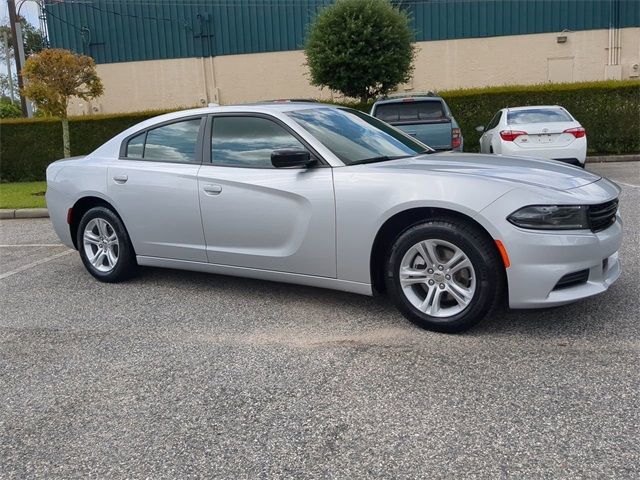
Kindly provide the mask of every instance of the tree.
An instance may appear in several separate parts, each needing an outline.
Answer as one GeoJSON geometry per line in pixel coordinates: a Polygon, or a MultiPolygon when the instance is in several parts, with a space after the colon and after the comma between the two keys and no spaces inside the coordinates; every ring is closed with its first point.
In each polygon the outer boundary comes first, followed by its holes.
{"type": "Polygon", "coordinates": [[[414,48],[412,44],[413,32],[410,27],[408,16],[385,0],[338,0],[335,4],[326,8],[319,13],[310,29],[305,46],[305,53],[313,85],[330,88],[350,97],[358,98],[365,103],[370,98],[393,91],[399,84],[409,81],[413,70],[414,48]]]}
{"type": "Polygon", "coordinates": [[[65,158],[70,156],[69,133],[68,129],[67,110],[69,99],[74,96],[86,101],[100,96],[104,90],[103,84],[97,74],[94,61],[91,57],[77,54],[67,50],[59,49],[46,49],[28,58],[22,71],[22,75],[26,82],[23,94],[34,102],[37,109],[41,111],[47,116],[61,117],[63,126],[63,141],[65,158]]]}
{"type": "MultiPolygon", "coordinates": [[[[43,32],[32,25],[23,17],[18,17],[22,28],[25,56],[27,59],[31,54],[37,53],[45,48],[45,40],[43,32]]],[[[2,33],[7,31],[9,51],[9,55],[11,59],[15,57],[13,40],[10,25],[0,25],[0,37],[2,33]]],[[[3,48],[0,48],[0,60],[4,61],[5,57],[5,53],[3,48]]]]}
{"type": "Polygon", "coordinates": [[[9,99],[9,98],[3,97],[0,100],[0,118],[18,118],[22,116],[22,111],[19,105],[9,99]]]}
{"type": "MultiPolygon", "coordinates": [[[[18,83],[17,76],[14,72],[11,77],[11,83],[9,80],[9,73],[0,73],[0,97],[5,98],[5,97],[10,99],[12,94],[11,89],[11,84],[13,84],[13,88],[17,90],[18,83]]],[[[13,93],[17,93],[15,90],[13,93]]]]}

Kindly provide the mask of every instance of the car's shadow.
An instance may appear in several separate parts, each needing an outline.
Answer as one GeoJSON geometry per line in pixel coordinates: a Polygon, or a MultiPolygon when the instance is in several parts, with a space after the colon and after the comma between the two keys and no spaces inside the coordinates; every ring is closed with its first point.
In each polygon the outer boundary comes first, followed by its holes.
{"type": "MultiPolygon", "coordinates": [[[[243,302],[255,302],[255,309],[260,308],[265,298],[283,308],[293,305],[302,310],[308,308],[323,312],[329,323],[334,316],[337,322],[349,315],[368,320],[379,327],[413,329],[412,335],[424,332],[404,318],[385,296],[370,297],[326,289],[228,276],[185,271],[151,268],[146,267],[130,282],[134,284],[154,283],[163,285],[173,290],[187,289],[205,292],[210,289],[215,289],[218,295],[243,298],[243,302]]],[[[610,290],[598,296],[564,306],[546,309],[524,310],[510,310],[506,307],[498,309],[470,331],[466,332],[464,336],[507,335],[522,334],[527,336],[542,337],[556,336],[586,339],[605,336],[625,337],[625,330],[635,331],[640,302],[637,298],[631,302],[627,289],[638,290],[622,277],[610,290]]]]}

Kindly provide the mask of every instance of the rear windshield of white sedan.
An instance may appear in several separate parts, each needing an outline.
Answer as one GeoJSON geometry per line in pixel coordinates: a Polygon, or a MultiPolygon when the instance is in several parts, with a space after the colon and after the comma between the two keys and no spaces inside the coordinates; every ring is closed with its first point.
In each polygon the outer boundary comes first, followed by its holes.
{"type": "Polygon", "coordinates": [[[548,109],[539,108],[537,109],[532,109],[509,111],[507,115],[507,124],[512,125],[536,123],[572,122],[573,120],[566,112],[560,109],[548,109]]]}
{"type": "Polygon", "coordinates": [[[370,159],[392,159],[411,156],[428,151],[427,146],[410,138],[399,131],[376,119],[356,110],[331,108],[314,108],[287,112],[289,116],[315,137],[337,156],[345,164],[357,163],[370,159]]]}

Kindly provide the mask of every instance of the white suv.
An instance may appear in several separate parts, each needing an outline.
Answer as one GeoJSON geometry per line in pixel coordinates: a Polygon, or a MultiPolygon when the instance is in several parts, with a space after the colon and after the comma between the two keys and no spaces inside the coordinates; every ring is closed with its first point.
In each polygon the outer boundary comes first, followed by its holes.
{"type": "Polygon", "coordinates": [[[524,107],[506,108],[498,111],[486,126],[475,127],[477,131],[483,132],[480,142],[480,153],[493,153],[514,156],[527,156],[561,161],[584,168],[587,146],[586,132],[579,122],[565,109],[559,106],[530,106],[524,107]]]}

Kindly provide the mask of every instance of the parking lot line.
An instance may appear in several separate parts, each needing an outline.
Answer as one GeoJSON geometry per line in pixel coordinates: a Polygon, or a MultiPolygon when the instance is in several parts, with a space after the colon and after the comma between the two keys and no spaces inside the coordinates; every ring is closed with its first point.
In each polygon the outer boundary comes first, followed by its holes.
{"type": "Polygon", "coordinates": [[[15,269],[0,275],[0,280],[4,279],[13,275],[53,260],[62,256],[67,255],[76,251],[70,249],[63,252],[60,252],[54,255],[38,260],[15,269]]]}
{"type": "Polygon", "coordinates": [[[54,244],[10,244],[0,245],[0,248],[8,248],[15,247],[13,248],[30,247],[60,247],[65,246],[59,243],[58,243],[54,244]]]}

